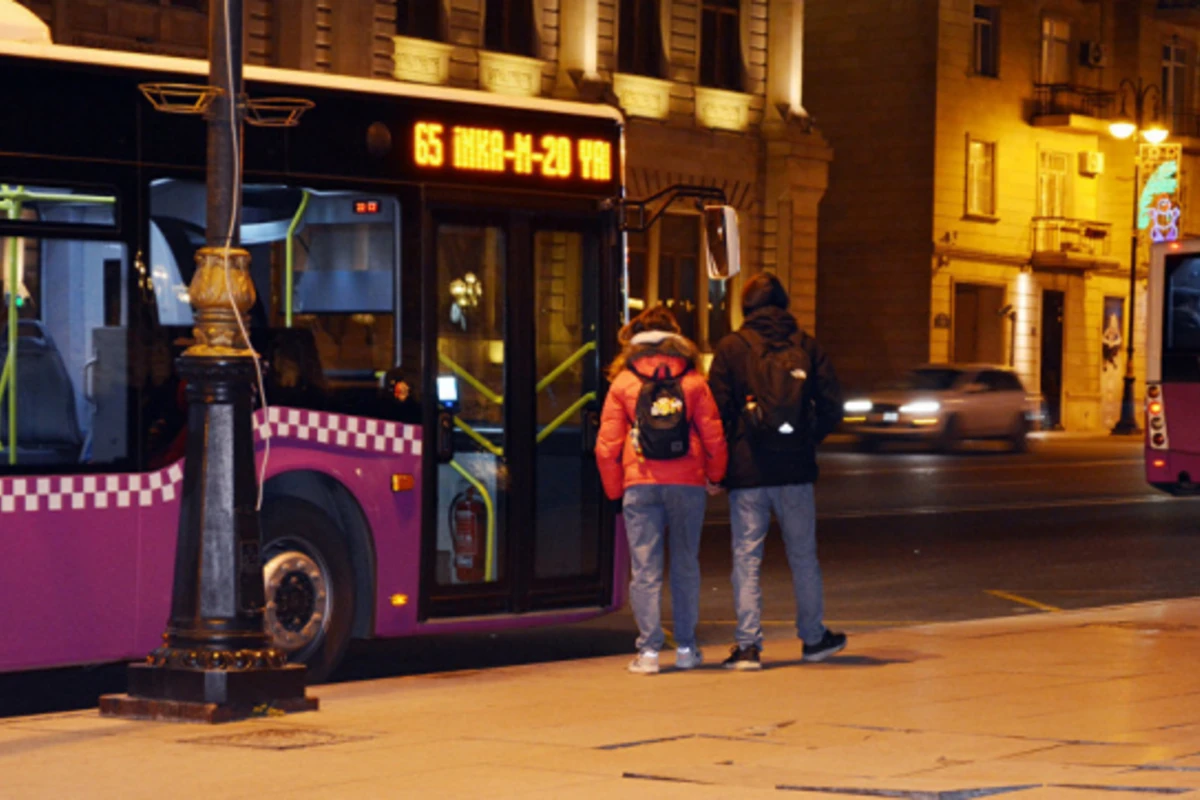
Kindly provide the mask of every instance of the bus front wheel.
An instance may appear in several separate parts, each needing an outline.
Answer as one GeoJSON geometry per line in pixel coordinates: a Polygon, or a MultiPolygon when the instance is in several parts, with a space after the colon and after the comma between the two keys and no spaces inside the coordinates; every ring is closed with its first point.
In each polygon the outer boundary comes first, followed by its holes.
{"type": "Polygon", "coordinates": [[[332,673],[348,647],[352,627],[354,606],[353,571],[344,536],[327,514],[313,503],[284,496],[264,506],[261,516],[264,546],[265,628],[274,645],[288,653],[290,660],[308,666],[307,683],[320,683],[332,673]]]}

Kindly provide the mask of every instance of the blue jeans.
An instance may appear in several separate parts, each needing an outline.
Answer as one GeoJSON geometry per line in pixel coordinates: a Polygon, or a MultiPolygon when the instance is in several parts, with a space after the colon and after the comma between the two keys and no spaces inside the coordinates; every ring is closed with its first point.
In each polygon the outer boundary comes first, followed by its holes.
{"type": "Polygon", "coordinates": [[[759,576],[772,510],[779,522],[791,572],[796,611],[795,624],[798,637],[808,644],[818,643],[826,630],[823,621],[823,586],[816,545],[814,491],[811,483],[730,491],[733,567],[732,577],[737,623],[735,641],[739,647],[762,646],[761,614],[762,610],[759,576]]]}
{"type": "Polygon", "coordinates": [[[632,610],[639,631],[637,649],[658,651],[664,648],[665,636],[661,624],[660,602],[663,573],[664,528],[669,529],[670,581],[675,638],[678,647],[695,647],[695,629],[698,621],[700,588],[699,545],[707,501],[704,487],[678,485],[637,485],[626,488],[623,498],[623,513],[631,557],[632,577],[629,593],[632,610]]]}

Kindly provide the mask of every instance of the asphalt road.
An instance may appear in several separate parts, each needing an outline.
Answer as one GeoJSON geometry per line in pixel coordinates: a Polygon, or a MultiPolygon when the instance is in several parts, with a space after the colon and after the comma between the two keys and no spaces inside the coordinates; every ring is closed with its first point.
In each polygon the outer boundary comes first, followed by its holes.
{"type": "MultiPolygon", "coordinates": [[[[826,617],[830,626],[852,632],[874,628],[1105,605],[1200,594],[1200,500],[1176,500],[1147,487],[1143,479],[1140,443],[1109,439],[1051,438],[1035,441],[1029,454],[1011,454],[984,443],[952,456],[901,451],[864,455],[841,443],[822,455],[822,475],[817,491],[819,545],[826,587],[826,617]]],[[[335,681],[445,671],[630,652],[635,628],[627,611],[573,627],[465,637],[425,637],[397,642],[356,643],[335,681]]],[[[99,693],[123,691],[123,667],[113,666],[0,676],[0,716],[93,706],[99,693]]],[[[699,636],[703,644],[721,645],[731,640],[733,625],[727,503],[720,497],[711,503],[702,549],[703,587],[699,636]]],[[[768,660],[771,638],[793,636],[790,577],[778,535],[769,537],[762,579],[768,660]]]]}

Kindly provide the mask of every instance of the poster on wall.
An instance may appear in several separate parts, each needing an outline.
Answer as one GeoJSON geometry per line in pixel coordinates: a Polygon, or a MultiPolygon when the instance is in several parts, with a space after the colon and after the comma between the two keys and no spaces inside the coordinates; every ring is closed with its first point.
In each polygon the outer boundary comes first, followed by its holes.
{"type": "Polygon", "coordinates": [[[1125,368],[1124,297],[1104,297],[1101,337],[1102,351],[1101,398],[1101,410],[1104,428],[1110,428],[1119,420],[1125,368]]]}

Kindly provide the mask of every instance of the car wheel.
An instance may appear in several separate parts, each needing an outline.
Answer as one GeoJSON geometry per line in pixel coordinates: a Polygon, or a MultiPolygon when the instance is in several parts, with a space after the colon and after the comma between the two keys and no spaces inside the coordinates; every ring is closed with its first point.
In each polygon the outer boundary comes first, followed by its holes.
{"type": "Polygon", "coordinates": [[[308,683],[318,683],[328,678],[342,658],[349,644],[354,608],[353,572],[345,539],[337,525],[317,505],[290,497],[275,500],[264,507],[261,516],[264,546],[265,628],[274,646],[287,652],[290,660],[308,666],[308,683]]]}
{"type": "Polygon", "coordinates": [[[959,423],[957,415],[950,415],[946,421],[937,443],[937,448],[940,452],[947,453],[953,453],[961,440],[961,436],[959,423]]]}
{"type": "Polygon", "coordinates": [[[1027,437],[1029,425],[1027,420],[1024,414],[1019,414],[1015,417],[1009,439],[1010,445],[1013,452],[1020,453],[1025,452],[1028,448],[1028,441],[1027,437]]]}

